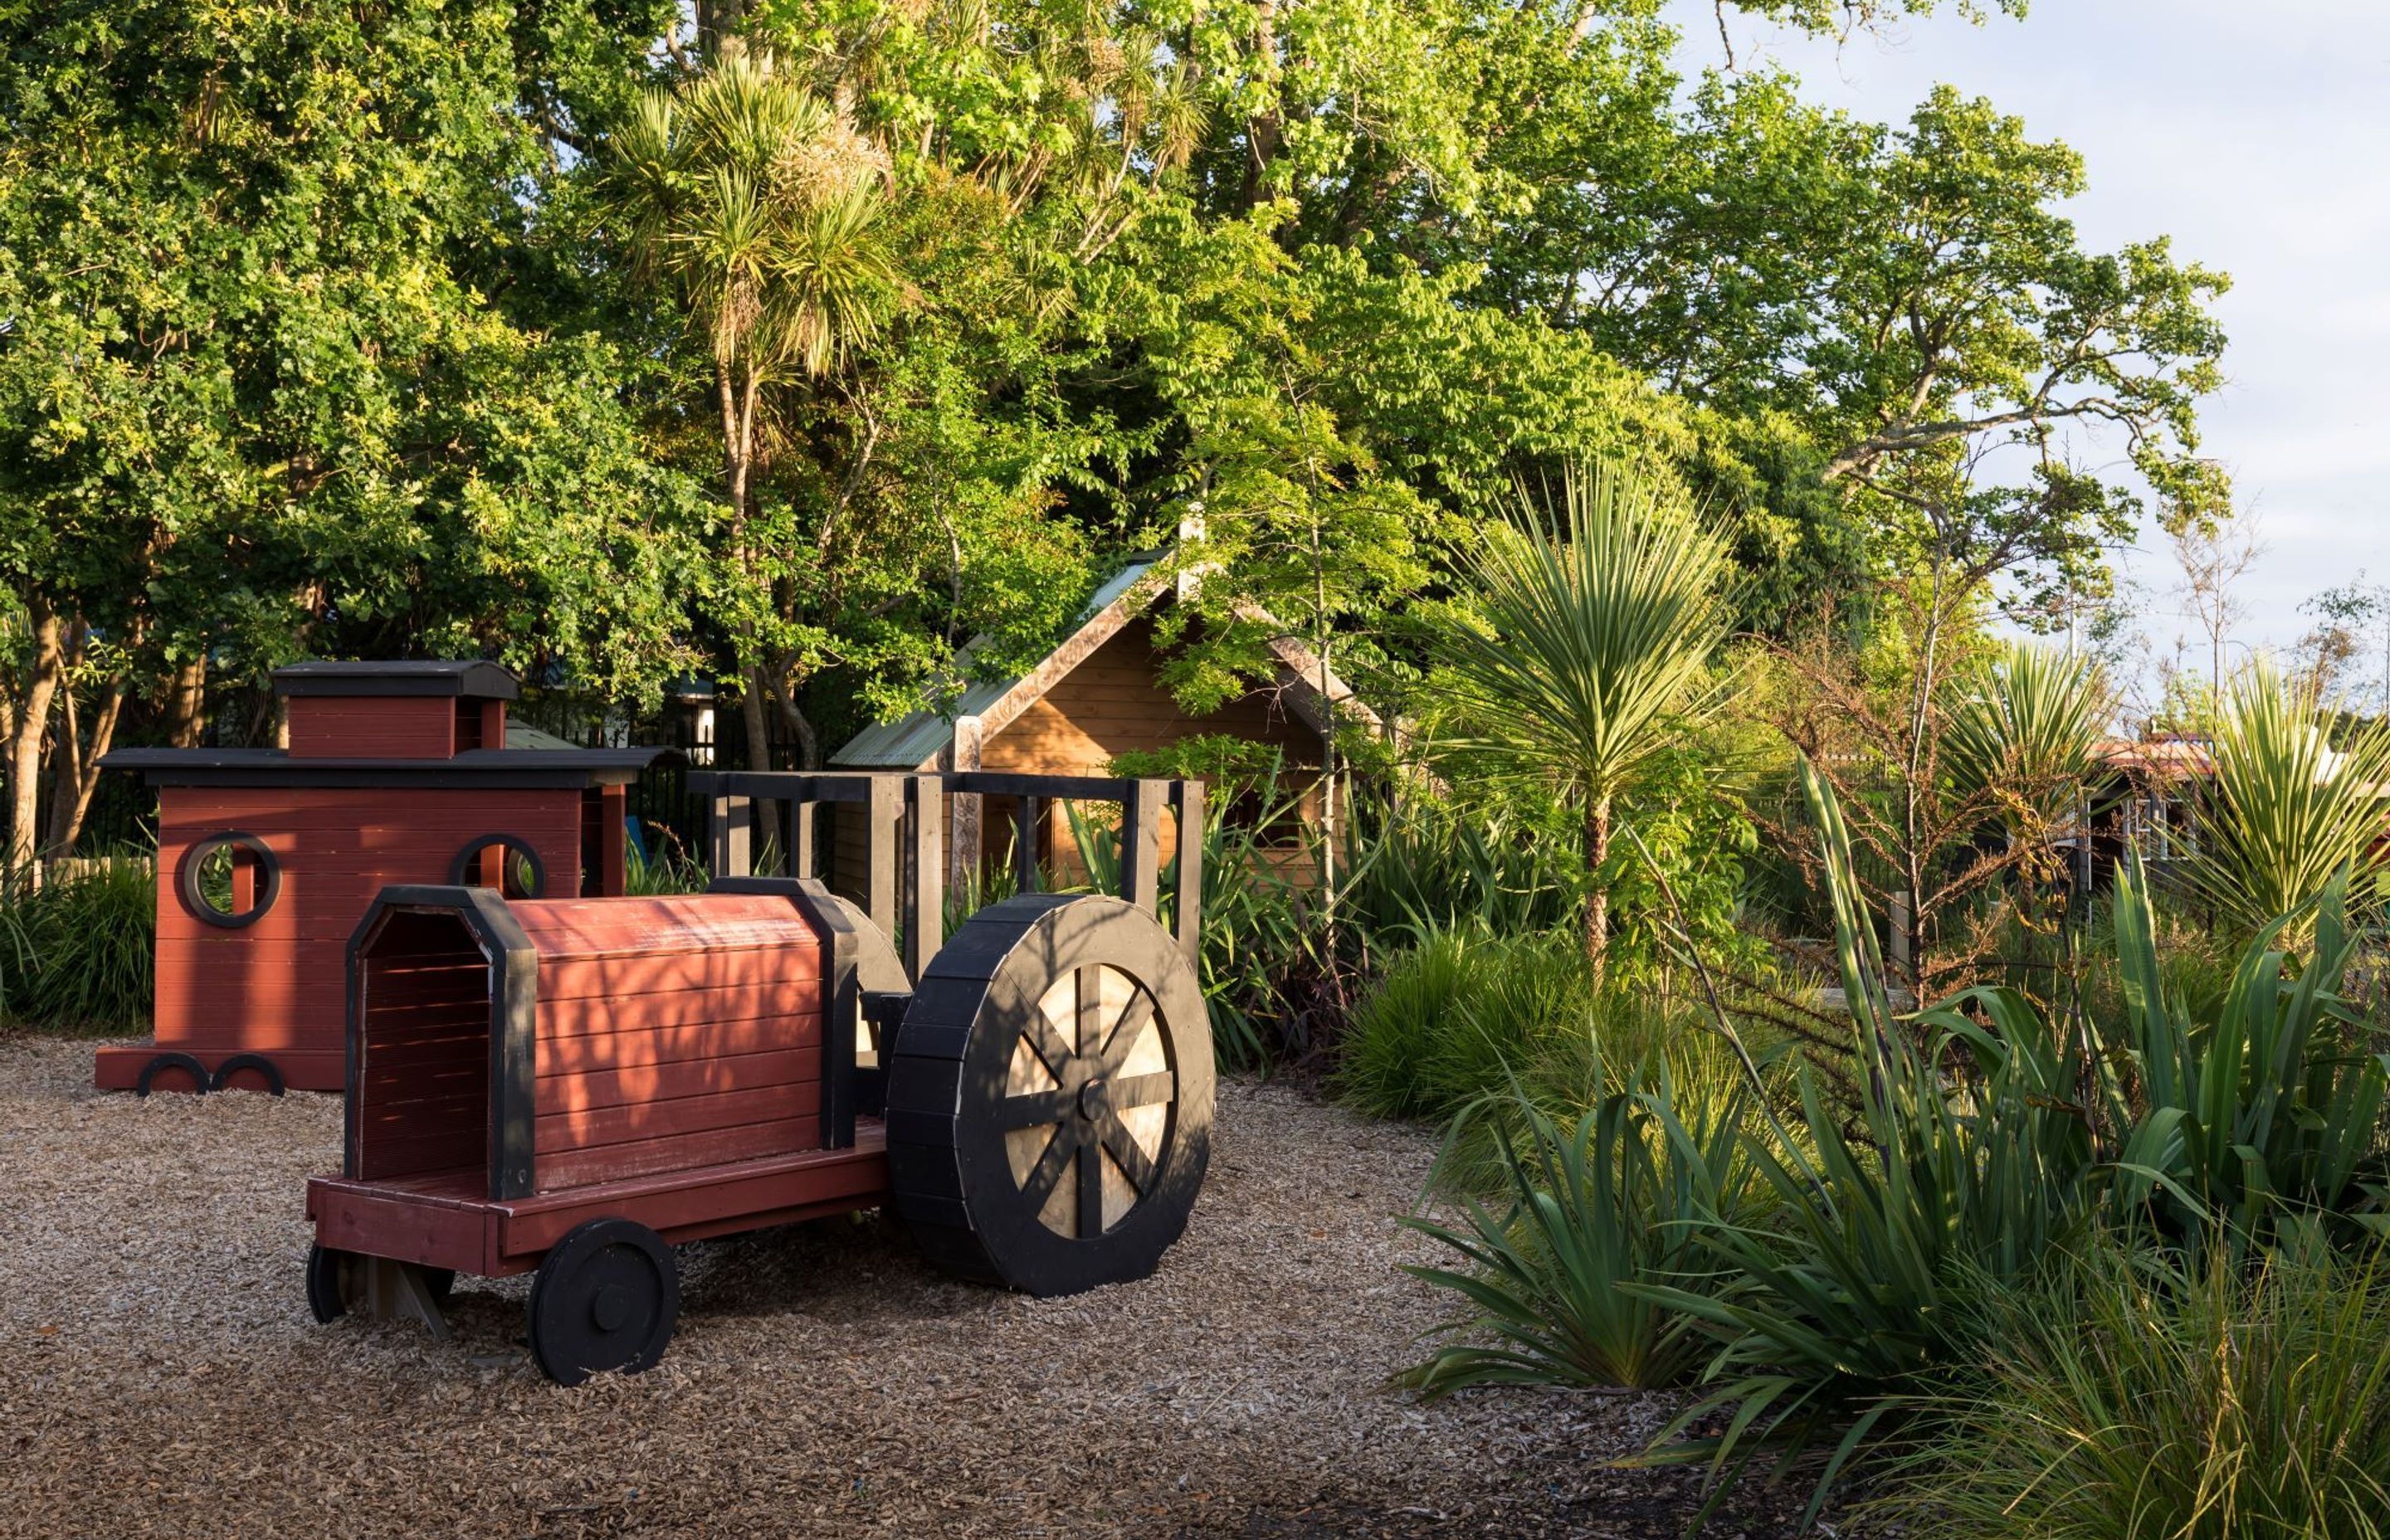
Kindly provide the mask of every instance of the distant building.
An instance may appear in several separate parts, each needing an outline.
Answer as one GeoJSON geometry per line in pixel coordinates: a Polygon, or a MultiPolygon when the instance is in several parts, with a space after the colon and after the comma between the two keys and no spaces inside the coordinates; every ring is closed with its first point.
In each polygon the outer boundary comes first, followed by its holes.
{"type": "MultiPolygon", "coordinates": [[[[1291,770],[1316,770],[1323,762],[1324,738],[1339,723],[1375,725],[1379,720],[1299,642],[1272,643],[1278,676],[1267,685],[1200,716],[1182,710],[1162,682],[1154,618],[1189,580],[1165,577],[1157,553],[1134,558],[1089,599],[1071,635],[1034,668],[1014,676],[973,683],[944,711],[924,710],[864,729],[830,756],[830,768],[892,771],[983,770],[1060,775],[1105,776],[1118,755],[1163,750],[1201,734],[1232,736],[1279,749],[1291,770]]],[[[950,870],[960,873],[989,867],[1013,853],[1016,803],[990,797],[975,822],[968,809],[948,817],[950,870]]],[[[1073,843],[1063,810],[1047,807],[1035,818],[1036,858],[1048,869],[1073,864],[1073,843]]],[[[862,868],[865,832],[850,818],[839,824],[830,870],[842,880],[862,868]]],[[[1317,821],[1322,806],[1317,785],[1305,789],[1298,811],[1306,824],[1317,821]]],[[[1300,827],[1289,830],[1289,843],[1300,845],[1300,827]]]]}

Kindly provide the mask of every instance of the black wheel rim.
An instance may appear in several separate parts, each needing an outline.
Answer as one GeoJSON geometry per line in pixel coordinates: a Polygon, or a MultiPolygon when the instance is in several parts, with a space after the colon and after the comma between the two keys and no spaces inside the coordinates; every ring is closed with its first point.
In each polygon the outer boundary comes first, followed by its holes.
{"type": "Polygon", "coordinates": [[[648,1228],[623,1220],[597,1220],[575,1230],[547,1254],[536,1275],[529,1305],[530,1340],[535,1360],[546,1374],[560,1385],[577,1385],[597,1372],[639,1372],[659,1362],[674,1329],[678,1305],[676,1267],[669,1249],[648,1228]]]}
{"type": "Polygon", "coordinates": [[[350,1253],[312,1244],[306,1264],[306,1294],[312,1315],[318,1324],[328,1324],[348,1314],[353,1292],[353,1258],[350,1253]]]}

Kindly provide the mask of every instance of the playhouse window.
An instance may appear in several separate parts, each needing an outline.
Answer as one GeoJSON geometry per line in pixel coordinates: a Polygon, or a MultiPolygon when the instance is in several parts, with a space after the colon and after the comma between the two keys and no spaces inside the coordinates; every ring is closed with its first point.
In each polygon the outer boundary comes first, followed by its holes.
{"type": "Polygon", "coordinates": [[[519,836],[490,833],[468,842],[456,854],[452,866],[450,881],[455,885],[494,888],[508,900],[534,899],[543,895],[546,884],[545,869],[534,849],[519,836]]]}
{"type": "Polygon", "coordinates": [[[281,873],[277,860],[263,840],[246,832],[229,831],[202,838],[186,850],[176,875],[179,898],[186,911],[205,923],[224,928],[240,928],[255,923],[270,910],[278,895],[281,873]]]}

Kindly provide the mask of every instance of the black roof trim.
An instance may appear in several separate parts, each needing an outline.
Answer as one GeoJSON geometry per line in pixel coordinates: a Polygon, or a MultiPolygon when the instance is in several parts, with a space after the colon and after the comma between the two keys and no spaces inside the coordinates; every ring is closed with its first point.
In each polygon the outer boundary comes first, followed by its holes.
{"type": "Polygon", "coordinates": [[[405,660],[363,661],[306,661],[273,671],[276,690],[283,697],[464,697],[512,700],[520,698],[520,683],[514,673],[496,663],[476,660],[405,660]]]}
{"type": "Polygon", "coordinates": [[[677,751],[664,748],[576,750],[473,750],[444,758],[293,758],[283,751],[256,749],[131,749],[112,751],[101,762],[104,768],[141,772],[149,785],[229,785],[336,788],[485,789],[627,784],[657,758],[677,751]]]}

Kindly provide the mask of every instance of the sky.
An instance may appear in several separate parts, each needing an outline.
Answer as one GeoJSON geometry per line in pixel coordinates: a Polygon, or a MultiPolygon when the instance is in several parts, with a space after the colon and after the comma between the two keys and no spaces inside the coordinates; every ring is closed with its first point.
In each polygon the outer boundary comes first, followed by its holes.
{"type": "MultiPolygon", "coordinates": [[[[2159,234],[2172,236],[2178,258],[2225,270],[2233,285],[2215,307],[2229,337],[2224,391],[2203,408],[2203,451],[2231,469],[2240,504],[2253,510],[2264,548],[2233,592],[2246,612],[2230,632],[2236,643],[2287,650],[2312,623],[2298,606],[2316,592],[2356,577],[2390,584],[2390,0],[2035,0],[2024,21],[1996,14],[1978,28],[1948,11],[1899,22],[1890,36],[1844,42],[1791,37],[1745,18],[1728,22],[1741,63],[1764,50],[1800,74],[1809,99],[1874,120],[1901,122],[1934,83],[1946,82],[2022,118],[2034,138],[2063,140],[2086,159],[2088,189],[2066,208],[2088,247],[2104,250],[2159,234]]],[[[2163,535],[2146,530],[2137,550],[2120,553],[2119,569],[2139,584],[2152,648],[2170,651],[2177,633],[2198,628],[2180,615],[2179,570],[2163,535]]],[[[1673,0],[1690,68],[1723,59],[1714,12],[1707,0],[1673,0]]]]}

